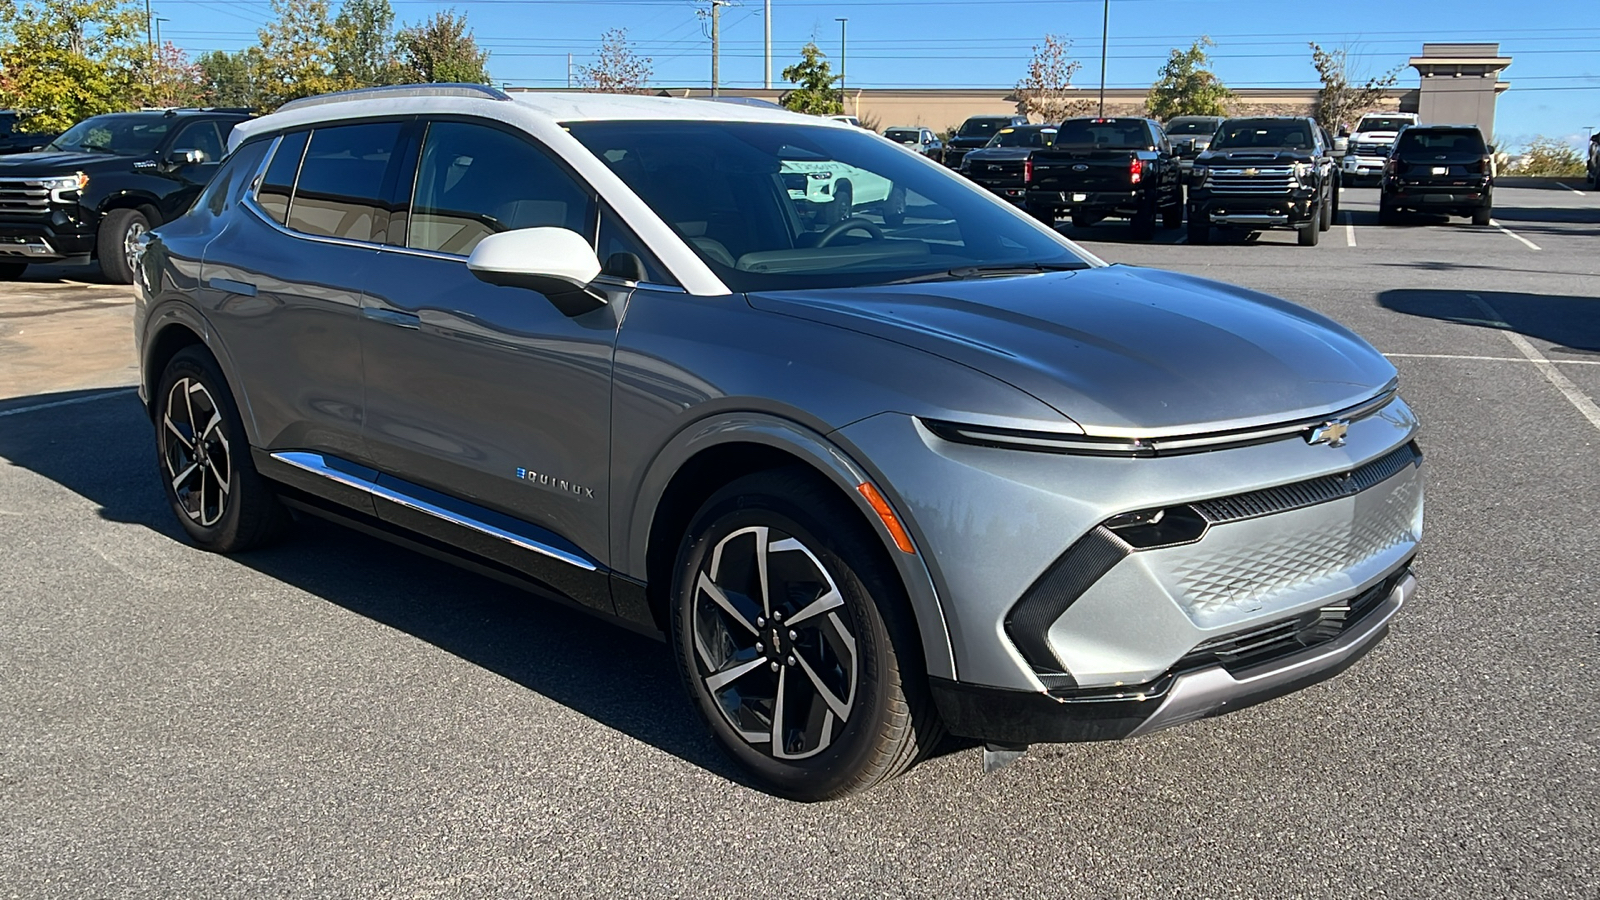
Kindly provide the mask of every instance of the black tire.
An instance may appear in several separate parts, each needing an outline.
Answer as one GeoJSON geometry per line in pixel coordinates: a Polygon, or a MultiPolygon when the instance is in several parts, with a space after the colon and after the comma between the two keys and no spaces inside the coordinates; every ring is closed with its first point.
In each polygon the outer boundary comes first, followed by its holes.
{"type": "Polygon", "coordinates": [[[248,440],[228,386],[215,360],[202,347],[192,346],[178,352],[163,371],[153,398],[159,469],[167,499],[179,521],[196,545],[217,553],[235,553],[266,545],[284,535],[289,521],[288,513],[251,461],[248,440]]]}
{"type": "Polygon", "coordinates": [[[1157,214],[1154,198],[1152,198],[1135,213],[1130,223],[1133,236],[1137,239],[1144,240],[1152,239],[1155,235],[1157,214]]]}
{"type": "Polygon", "coordinates": [[[1333,214],[1334,212],[1331,197],[1324,199],[1320,206],[1319,213],[1319,229],[1322,231],[1328,231],[1331,227],[1333,223],[1333,214]]]}
{"type": "Polygon", "coordinates": [[[1082,210],[1073,210],[1070,214],[1070,219],[1074,228],[1088,228],[1092,227],[1103,219],[1103,215],[1082,210]]]}
{"type": "Polygon", "coordinates": [[[1163,208],[1161,214],[1161,226],[1167,230],[1175,230],[1183,226],[1185,204],[1181,185],[1176,189],[1174,202],[1163,208]]]}
{"type": "Polygon", "coordinates": [[[1492,212],[1492,204],[1487,204],[1471,211],[1471,221],[1474,226],[1488,226],[1491,224],[1492,212]]]}
{"type": "Polygon", "coordinates": [[[28,267],[28,263],[22,262],[0,262],[0,281],[15,281],[20,279],[28,267]]]}
{"type": "Polygon", "coordinates": [[[889,196],[884,202],[882,218],[886,224],[896,227],[903,225],[906,217],[907,206],[906,193],[903,187],[896,186],[891,189],[889,196]]]}
{"type": "Polygon", "coordinates": [[[671,638],[685,686],[717,742],[762,788],[798,800],[828,800],[862,791],[907,769],[945,734],[929,695],[916,628],[903,589],[880,541],[857,512],[833,488],[803,469],[783,469],[743,477],[719,490],[701,507],[679,549],[673,582],[671,638]],[[790,630],[783,617],[796,621],[834,594],[839,603],[805,619],[810,625],[790,630]],[[765,552],[766,594],[782,599],[763,602],[756,558],[765,552]],[[786,755],[775,753],[771,736],[777,730],[786,755]],[[731,687],[720,703],[713,691],[731,687]],[[773,549],[791,539],[800,547],[773,549]],[[720,674],[724,680],[715,688],[707,682],[720,674]]]}
{"type": "Polygon", "coordinates": [[[1298,229],[1298,245],[1305,247],[1317,246],[1322,232],[1320,215],[1298,229]]]}
{"type": "Polygon", "coordinates": [[[837,185],[835,189],[834,200],[824,205],[824,223],[830,226],[853,216],[853,188],[849,182],[845,181],[837,185]]]}
{"type": "Polygon", "coordinates": [[[1398,224],[1399,215],[1397,207],[1390,201],[1387,195],[1380,197],[1378,216],[1379,225],[1390,226],[1398,224]]]}
{"type": "Polygon", "coordinates": [[[102,274],[107,281],[119,284],[132,284],[135,277],[135,265],[131,247],[139,235],[149,230],[151,223],[143,212],[132,209],[117,209],[109,212],[101,219],[96,240],[96,250],[102,274]]]}
{"type": "Polygon", "coordinates": [[[1028,213],[1041,222],[1054,229],[1058,217],[1056,210],[1037,207],[1027,207],[1028,213]]]}
{"type": "Polygon", "coordinates": [[[1198,245],[1210,244],[1211,230],[1209,223],[1203,220],[1197,220],[1191,216],[1188,223],[1187,238],[1188,243],[1198,245]]]}

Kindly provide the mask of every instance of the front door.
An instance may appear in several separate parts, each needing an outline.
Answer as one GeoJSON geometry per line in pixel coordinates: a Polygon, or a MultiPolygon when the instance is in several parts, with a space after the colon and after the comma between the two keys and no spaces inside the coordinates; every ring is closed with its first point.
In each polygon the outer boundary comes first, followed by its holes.
{"type": "MultiPolygon", "coordinates": [[[[479,509],[510,517],[477,534],[509,533],[513,544],[547,548],[558,562],[603,569],[608,547],[607,509],[612,357],[621,309],[615,304],[570,319],[536,291],[481,283],[467,268],[466,258],[481,239],[499,231],[542,226],[593,234],[595,195],[552,155],[529,138],[480,121],[440,120],[424,124],[412,195],[395,204],[410,210],[405,234],[394,233],[367,276],[361,324],[366,406],[365,436],[379,471],[398,479],[395,489],[411,497],[419,486],[459,502],[447,513],[486,522],[479,509]]],[[[538,576],[586,603],[609,609],[605,593],[574,591],[558,564],[555,577],[538,576]]],[[[418,506],[401,504],[390,512],[414,526],[418,506]]]]}

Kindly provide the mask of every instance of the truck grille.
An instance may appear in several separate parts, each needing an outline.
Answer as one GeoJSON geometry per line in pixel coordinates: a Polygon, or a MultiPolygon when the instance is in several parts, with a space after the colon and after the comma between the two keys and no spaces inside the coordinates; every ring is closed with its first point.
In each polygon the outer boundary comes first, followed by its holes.
{"type": "Polygon", "coordinates": [[[1392,145],[1384,143],[1356,143],[1351,148],[1351,152],[1363,156],[1387,156],[1392,145]]]}
{"type": "Polygon", "coordinates": [[[1214,194],[1283,195],[1290,191],[1294,182],[1293,170],[1287,167],[1255,168],[1246,167],[1242,168],[1214,168],[1210,170],[1209,184],[1214,194]]]}
{"type": "Polygon", "coordinates": [[[49,189],[39,180],[0,179],[0,214],[12,213],[39,214],[47,212],[49,205],[49,189]]]}

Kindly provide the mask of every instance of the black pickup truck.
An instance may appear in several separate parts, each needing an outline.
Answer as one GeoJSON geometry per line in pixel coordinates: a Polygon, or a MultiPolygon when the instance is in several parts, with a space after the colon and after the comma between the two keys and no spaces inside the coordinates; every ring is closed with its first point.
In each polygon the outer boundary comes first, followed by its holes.
{"type": "Polygon", "coordinates": [[[1329,228],[1337,211],[1339,174],[1330,139],[1314,119],[1306,117],[1255,117],[1229,119],[1219,128],[1207,151],[1197,156],[1190,176],[1188,213],[1190,244],[1208,243],[1213,226],[1254,231],[1276,228],[1297,230],[1300,246],[1315,246],[1321,233],[1329,228]]]}
{"type": "Polygon", "coordinates": [[[1030,157],[1034,150],[1051,147],[1057,132],[1055,125],[1020,125],[1003,128],[983,147],[967,153],[960,166],[960,173],[1012,202],[1021,202],[1031,173],[1030,157]]]}
{"type": "Polygon", "coordinates": [[[108,114],[85,119],[38,151],[0,156],[0,281],[20,278],[28,264],[36,262],[86,262],[96,258],[108,282],[131,284],[142,233],[184,213],[211,178],[225,153],[227,138],[235,124],[249,117],[243,110],[159,110],[108,114]]]}
{"type": "Polygon", "coordinates": [[[941,158],[945,165],[951,168],[958,168],[967,152],[983,147],[1002,128],[1028,124],[1027,117],[1020,115],[981,115],[968,118],[950,137],[945,143],[941,158]]]}
{"type": "Polygon", "coordinates": [[[1060,124],[1052,148],[1036,150],[1031,157],[1031,175],[1023,201],[1030,214],[1051,225],[1063,214],[1069,214],[1075,227],[1088,227],[1111,215],[1130,219],[1136,237],[1153,237],[1158,215],[1164,227],[1172,229],[1182,226],[1184,205],[1183,186],[1179,162],[1160,124],[1145,118],[1071,118],[1060,124]]]}

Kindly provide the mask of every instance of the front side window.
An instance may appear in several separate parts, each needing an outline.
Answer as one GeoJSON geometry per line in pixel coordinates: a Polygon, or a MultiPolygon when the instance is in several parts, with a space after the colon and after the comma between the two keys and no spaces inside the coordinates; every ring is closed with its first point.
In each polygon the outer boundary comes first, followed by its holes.
{"type": "Polygon", "coordinates": [[[307,234],[361,241],[381,241],[386,231],[388,215],[384,198],[384,181],[391,157],[400,144],[402,125],[396,121],[320,127],[313,131],[296,183],[288,217],[288,227],[307,234]]]}
{"type": "Polygon", "coordinates": [[[908,279],[955,277],[990,267],[1080,268],[1091,265],[1064,241],[990,199],[984,191],[954,173],[929,166],[872,135],[854,130],[779,123],[664,121],[567,123],[569,132],[641,197],[728,286],[736,291],[869,285],[908,279]]]}
{"type": "Polygon", "coordinates": [[[299,132],[283,136],[274,153],[255,196],[256,203],[265,214],[281,225],[285,224],[296,178],[309,136],[309,132],[299,132]]]}
{"type": "Polygon", "coordinates": [[[184,128],[175,139],[171,149],[178,151],[199,150],[205,154],[204,162],[218,162],[224,156],[223,141],[215,124],[210,121],[192,123],[184,128]]]}
{"type": "Polygon", "coordinates": [[[46,150],[92,152],[130,156],[147,156],[154,153],[174,126],[176,117],[156,114],[110,114],[90,118],[78,123],[55,139],[47,146],[46,150]]]}
{"type": "Polygon", "coordinates": [[[467,256],[483,238],[502,231],[536,227],[561,227],[584,234],[591,219],[593,195],[545,152],[524,139],[492,127],[464,122],[436,122],[429,124],[420,157],[406,246],[411,248],[467,256]]]}

